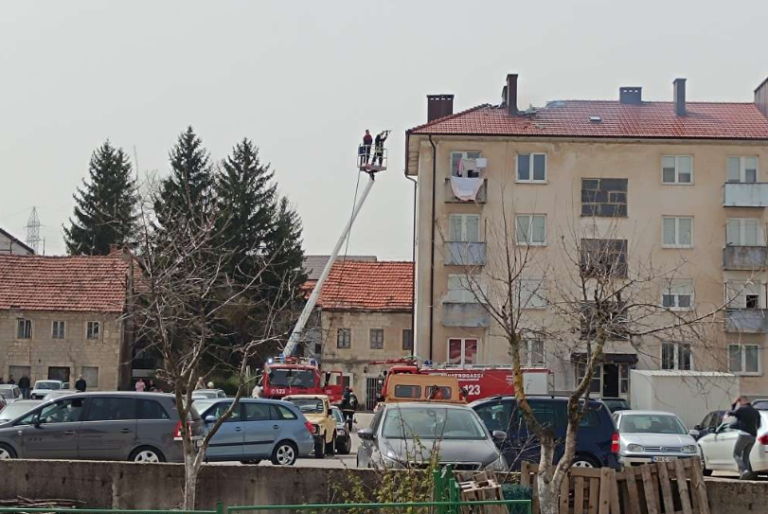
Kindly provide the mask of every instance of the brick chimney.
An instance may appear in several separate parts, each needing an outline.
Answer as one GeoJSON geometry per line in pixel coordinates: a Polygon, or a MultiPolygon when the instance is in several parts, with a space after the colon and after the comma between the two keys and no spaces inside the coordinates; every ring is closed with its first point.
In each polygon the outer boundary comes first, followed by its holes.
{"type": "Polygon", "coordinates": [[[673,81],[673,98],[676,116],[686,116],[686,78],[678,78],[673,81]]]}
{"type": "Polygon", "coordinates": [[[754,90],[754,100],[757,107],[764,116],[768,119],[768,77],[754,90]]]}
{"type": "Polygon", "coordinates": [[[430,122],[437,119],[454,114],[453,113],[453,108],[454,94],[439,94],[435,95],[427,95],[428,106],[427,121],[430,122]]]}
{"type": "Polygon", "coordinates": [[[635,105],[642,105],[642,87],[620,87],[620,103],[624,104],[635,105]]]}
{"type": "Polygon", "coordinates": [[[505,103],[509,114],[513,116],[519,113],[517,105],[518,95],[518,74],[507,74],[506,85],[504,89],[505,93],[505,103]]]}

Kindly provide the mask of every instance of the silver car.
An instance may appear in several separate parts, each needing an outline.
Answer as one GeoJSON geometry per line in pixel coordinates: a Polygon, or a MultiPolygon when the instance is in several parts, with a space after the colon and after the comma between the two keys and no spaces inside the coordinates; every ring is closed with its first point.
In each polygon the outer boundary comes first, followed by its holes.
{"type": "Polygon", "coordinates": [[[0,410],[0,424],[16,419],[30,411],[42,403],[42,400],[18,400],[0,410]]]}
{"type": "Polygon", "coordinates": [[[199,389],[192,392],[192,396],[193,400],[204,399],[227,398],[226,392],[221,389],[199,389]]]}
{"type": "Polygon", "coordinates": [[[696,441],[688,432],[680,419],[672,413],[656,411],[620,411],[613,414],[615,423],[619,432],[619,462],[625,465],[633,465],[654,462],[663,462],[696,456],[698,452],[696,441]]]}
{"type": "Polygon", "coordinates": [[[6,403],[11,403],[16,401],[22,399],[22,394],[20,389],[17,385],[11,384],[0,384],[0,395],[4,398],[6,403]]]}
{"type": "Polygon", "coordinates": [[[497,446],[507,436],[501,431],[489,432],[473,409],[463,405],[419,402],[386,404],[375,415],[370,428],[357,431],[361,440],[357,455],[357,467],[374,468],[390,468],[425,467],[434,459],[440,464],[451,464],[455,470],[482,470],[505,471],[509,468],[497,446]]]}

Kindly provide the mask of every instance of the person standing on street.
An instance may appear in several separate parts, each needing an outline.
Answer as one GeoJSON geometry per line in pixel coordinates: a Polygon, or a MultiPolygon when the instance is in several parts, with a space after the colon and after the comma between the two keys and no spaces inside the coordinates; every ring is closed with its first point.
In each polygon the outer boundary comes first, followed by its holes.
{"type": "Polygon", "coordinates": [[[25,373],[19,380],[18,385],[22,393],[22,397],[25,399],[29,399],[30,387],[30,379],[25,373]]]}
{"type": "Polygon", "coordinates": [[[144,392],[146,388],[146,385],[142,378],[138,378],[140,379],[136,382],[135,387],[136,392],[144,392]]]}
{"type": "Polygon", "coordinates": [[[751,480],[756,477],[751,467],[750,454],[756,440],[757,432],[760,427],[761,421],[760,414],[749,402],[746,398],[740,396],[735,401],[728,415],[735,417],[738,421],[731,427],[739,433],[732,453],[739,468],[740,476],[741,480],[751,480]]]}
{"type": "Polygon", "coordinates": [[[85,392],[87,387],[87,384],[85,380],[81,374],[75,384],[75,389],[80,392],[85,392]]]}
{"type": "Polygon", "coordinates": [[[342,399],[340,406],[348,428],[351,434],[354,418],[354,414],[358,406],[358,401],[351,387],[346,387],[342,399]]]}
{"type": "Polygon", "coordinates": [[[203,377],[199,377],[199,378],[195,387],[196,390],[205,389],[206,387],[203,377]]]}

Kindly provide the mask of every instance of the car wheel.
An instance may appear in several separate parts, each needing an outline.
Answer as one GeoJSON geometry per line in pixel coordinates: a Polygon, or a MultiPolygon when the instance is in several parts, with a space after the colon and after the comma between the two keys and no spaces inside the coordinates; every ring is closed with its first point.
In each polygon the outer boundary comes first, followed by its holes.
{"type": "Polygon", "coordinates": [[[572,462],[572,467],[577,468],[598,468],[602,466],[598,463],[592,458],[587,456],[577,455],[574,459],[573,464],[572,462]]]}
{"type": "Polygon", "coordinates": [[[291,466],[295,464],[298,454],[296,446],[292,443],[288,441],[283,441],[276,445],[272,453],[271,461],[274,465],[283,466],[291,466]]]}
{"type": "Polygon", "coordinates": [[[10,446],[0,444],[0,460],[14,459],[18,457],[16,453],[10,446]]]}
{"type": "Polygon", "coordinates": [[[314,454],[315,458],[320,459],[324,458],[325,443],[324,438],[320,437],[316,437],[314,445],[314,454]]]}
{"type": "Polygon", "coordinates": [[[143,463],[161,463],[166,462],[164,455],[157,449],[150,447],[140,447],[133,451],[129,457],[128,461],[143,463]]]}
{"type": "Polygon", "coordinates": [[[347,455],[351,453],[351,437],[347,437],[340,441],[337,439],[336,450],[337,454],[347,455]]]}
{"type": "Polygon", "coordinates": [[[332,437],[330,441],[325,443],[325,454],[331,456],[335,455],[335,450],[336,432],[334,432],[332,437]]]}

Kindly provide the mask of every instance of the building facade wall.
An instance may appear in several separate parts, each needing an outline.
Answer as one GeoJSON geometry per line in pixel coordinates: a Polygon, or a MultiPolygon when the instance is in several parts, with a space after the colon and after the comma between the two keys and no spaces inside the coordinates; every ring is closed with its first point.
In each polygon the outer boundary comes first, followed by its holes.
{"type": "Polygon", "coordinates": [[[403,331],[411,329],[411,312],[344,312],[323,310],[322,315],[322,361],[324,370],[340,370],[350,377],[350,382],[361,404],[370,403],[371,386],[389,366],[385,364],[370,364],[374,361],[396,359],[413,354],[411,350],[403,348],[403,331]],[[338,329],[349,329],[351,335],[350,348],[338,348],[338,329]],[[371,330],[383,330],[383,348],[371,348],[371,330]]]}
{"type": "Polygon", "coordinates": [[[89,390],[118,390],[120,377],[120,348],[124,344],[123,325],[117,314],[32,311],[0,311],[0,374],[6,381],[15,370],[14,379],[19,381],[18,371],[28,369],[31,382],[49,378],[50,367],[68,368],[72,387],[80,374],[85,375],[89,390]],[[18,322],[20,318],[32,321],[32,333],[29,339],[18,339],[18,322]],[[101,322],[101,333],[99,339],[86,339],[87,322],[101,322]],[[65,321],[65,338],[53,339],[53,321],[65,321]]]}
{"type": "MultiPolygon", "coordinates": [[[[728,178],[728,156],[759,157],[758,182],[768,182],[768,149],[764,144],[737,141],[613,140],[584,140],[450,136],[432,136],[437,149],[433,224],[433,146],[424,138],[418,143],[418,167],[408,172],[418,175],[418,225],[416,243],[416,353],[439,362],[447,359],[448,338],[479,338],[478,360],[482,363],[510,363],[507,344],[496,323],[487,328],[445,327],[441,319],[441,305],[447,293],[449,275],[466,273],[464,268],[444,265],[450,213],[481,215],[481,239],[487,243],[487,263],[476,270],[483,277],[498,275],[503,266],[503,220],[507,217],[510,228],[509,237],[514,237],[514,214],[542,214],[546,216],[547,245],[529,248],[530,264],[526,272],[531,278],[573,276],[573,266],[566,272],[566,265],[578,249],[578,238],[599,237],[604,234],[628,240],[630,269],[650,265],[675,277],[693,280],[696,310],[703,312],[724,305],[724,283],[729,280],[754,280],[764,291],[768,276],[764,271],[724,271],[723,258],[728,218],[757,218],[765,234],[766,208],[724,207],[724,185],[728,178]],[[483,175],[487,182],[487,203],[449,202],[450,152],[478,151],[488,160],[483,175]],[[628,178],[628,217],[617,218],[581,217],[581,179],[628,178]],[[693,246],[689,249],[662,248],[662,216],[693,217],[693,246]],[[662,183],[662,157],[666,155],[689,155],[693,157],[693,180],[691,185],[670,185],[662,183]],[[546,153],[547,182],[534,184],[516,182],[517,155],[521,153],[546,153]]],[[[695,368],[727,371],[727,347],[729,343],[765,345],[765,335],[729,333],[718,327],[709,333],[706,347],[693,348],[695,368]]],[[[567,355],[577,344],[577,336],[572,345],[545,341],[548,364],[555,373],[557,390],[574,388],[574,366],[567,355]]],[[[661,341],[647,340],[640,352],[623,342],[611,343],[607,351],[638,354],[638,368],[659,369],[661,341]]],[[[742,379],[742,393],[755,394],[768,389],[766,351],[761,351],[762,372],[742,379]]],[[[545,323],[552,313],[545,310],[526,313],[532,323],[545,323]]],[[[649,296],[660,299],[660,285],[649,296]]],[[[722,311],[717,317],[721,328],[725,315],[722,311]]]]}

